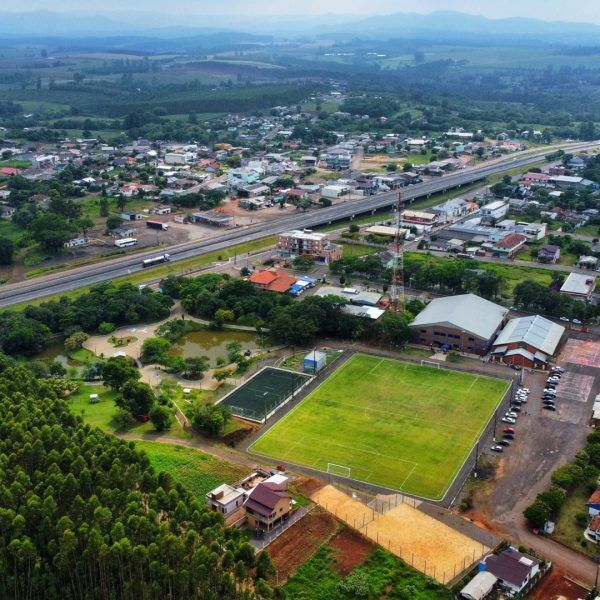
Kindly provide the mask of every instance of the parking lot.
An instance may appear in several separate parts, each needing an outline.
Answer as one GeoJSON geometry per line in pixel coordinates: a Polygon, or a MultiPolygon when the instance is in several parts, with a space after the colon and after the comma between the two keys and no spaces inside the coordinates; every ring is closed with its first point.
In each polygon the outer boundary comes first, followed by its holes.
{"type": "Polygon", "coordinates": [[[543,408],[541,398],[549,373],[540,372],[524,373],[524,384],[530,391],[528,402],[524,404],[515,425],[502,424],[498,431],[497,439],[502,438],[502,428],[515,427],[515,440],[499,455],[499,467],[493,488],[486,500],[484,510],[501,529],[518,538],[518,532],[523,525],[522,511],[534,499],[537,494],[548,486],[551,472],[559,466],[568,462],[583,445],[589,430],[588,426],[593,399],[600,390],[600,382],[595,377],[597,369],[587,366],[559,362],[566,370],[556,388],[555,412],[543,408]]]}

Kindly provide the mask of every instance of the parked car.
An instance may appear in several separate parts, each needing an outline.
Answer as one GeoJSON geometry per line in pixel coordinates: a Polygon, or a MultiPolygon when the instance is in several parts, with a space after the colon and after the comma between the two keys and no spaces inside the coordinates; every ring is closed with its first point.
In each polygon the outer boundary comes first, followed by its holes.
{"type": "Polygon", "coordinates": [[[559,366],[553,366],[551,369],[552,372],[564,373],[565,369],[559,366]]]}
{"type": "Polygon", "coordinates": [[[507,411],[505,414],[505,416],[510,417],[516,419],[519,417],[518,413],[510,411],[507,411]]]}
{"type": "Polygon", "coordinates": [[[503,447],[500,445],[496,445],[498,444],[491,446],[491,450],[495,452],[502,453],[503,451],[503,447]]]}
{"type": "Polygon", "coordinates": [[[503,439],[512,440],[516,439],[515,438],[515,435],[511,433],[504,433],[503,435],[503,439]]]}
{"type": "Polygon", "coordinates": [[[518,391],[521,392],[523,392],[527,394],[531,393],[529,388],[521,387],[520,387],[518,391]]]}
{"type": "Polygon", "coordinates": [[[565,322],[570,322],[570,321],[567,317],[561,316],[560,319],[560,321],[565,322]]]}
{"type": "Polygon", "coordinates": [[[501,422],[510,424],[514,424],[516,423],[516,419],[509,417],[506,416],[501,419],[501,422]]]}
{"type": "Polygon", "coordinates": [[[547,379],[547,383],[553,383],[558,384],[560,381],[560,377],[557,375],[553,375],[555,376],[552,376],[547,379]]]}
{"type": "Polygon", "coordinates": [[[515,433],[515,429],[512,427],[507,427],[503,429],[503,432],[506,433],[514,434],[515,433]]]}
{"type": "Polygon", "coordinates": [[[556,406],[552,404],[545,404],[541,407],[544,409],[552,411],[556,411],[556,406]]]}
{"type": "Polygon", "coordinates": [[[519,365],[515,365],[517,364],[510,363],[508,366],[512,369],[517,371],[521,371],[522,369],[523,368],[519,365]]]}
{"type": "Polygon", "coordinates": [[[511,412],[515,412],[520,413],[521,411],[521,407],[518,405],[514,404],[510,406],[510,410],[511,412]]]}
{"type": "Polygon", "coordinates": [[[511,442],[507,439],[502,439],[497,442],[497,446],[498,445],[505,447],[509,447],[511,444],[511,442]]]}
{"type": "Polygon", "coordinates": [[[573,318],[572,323],[578,325],[582,325],[582,321],[578,320],[579,319],[574,319],[573,318]]]}
{"type": "Polygon", "coordinates": [[[547,387],[546,389],[545,387],[542,393],[545,394],[550,394],[556,396],[556,390],[553,388],[547,387]]]}

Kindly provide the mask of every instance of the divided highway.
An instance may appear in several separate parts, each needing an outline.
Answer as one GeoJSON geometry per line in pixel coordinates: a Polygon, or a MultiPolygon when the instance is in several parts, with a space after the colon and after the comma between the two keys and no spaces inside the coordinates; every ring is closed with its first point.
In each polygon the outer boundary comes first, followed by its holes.
{"type": "MultiPolygon", "coordinates": [[[[173,262],[225,249],[234,245],[259,239],[291,229],[308,228],[391,207],[396,202],[397,191],[375,195],[361,200],[355,200],[306,213],[299,213],[270,222],[252,225],[229,231],[215,237],[172,246],[163,250],[169,253],[173,262]]],[[[156,249],[150,252],[139,253],[134,256],[108,260],[96,265],[89,265],[39,277],[32,281],[5,285],[0,290],[0,308],[79,288],[130,274],[142,270],[141,261],[161,253],[156,249]]],[[[504,160],[465,170],[404,189],[404,200],[407,205],[418,199],[476,182],[504,171],[525,167],[544,158],[552,150],[547,149],[509,160],[504,160]]],[[[574,145],[564,149],[571,151],[587,150],[598,146],[599,142],[574,145]]],[[[152,275],[152,269],[148,269],[150,279],[152,275]]]]}

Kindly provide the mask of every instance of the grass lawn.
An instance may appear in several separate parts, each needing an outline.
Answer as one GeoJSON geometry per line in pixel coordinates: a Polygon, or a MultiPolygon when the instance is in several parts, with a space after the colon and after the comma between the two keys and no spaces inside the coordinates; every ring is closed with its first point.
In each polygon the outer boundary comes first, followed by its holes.
{"type": "Polygon", "coordinates": [[[248,474],[248,469],[242,466],[221,460],[190,447],[179,446],[167,443],[148,441],[138,441],[135,446],[147,453],[153,467],[159,471],[164,471],[170,474],[176,482],[180,483],[190,491],[200,497],[204,496],[207,492],[223,483],[231,484],[241,479],[248,474]]]}
{"type": "Polygon", "coordinates": [[[348,476],[346,468],[351,468],[350,478],[433,499],[441,500],[507,389],[508,383],[503,380],[417,365],[366,355],[355,355],[293,410],[285,416],[252,445],[251,451],[275,459],[307,466],[326,472],[330,462],[345,468],[334,470],[338,474],[348,476]]]}
{"type": "Polygon", "coordinates": [[[587,514],[587,510],[586,503],[589,497],[590,493],[584,484],[574,489],[572,492],[568,493],[556,522],[555,530],[551,537],[555,538],[562,543],[592,557],[600,554],[600,547],[592,542],[585,540],[583,533],[585,528],[578,524],[575,518],[578,513],[582,513],[587,514]],[[581,545],[583,541],[586,545],[581,545]]]}
{"type": "Polygon", "coordinates": [[[100,385],[82,385],[79,390],[68,398],[68,403],[72,412],[82,418],[84,422],[97,427],[108,433],[114,434],[119,433],[129,433],[143,435],[151,435],[173,437],[184,439],[191,439],[190,435],[183,431],[178,421],[175,420],[170,430],[161,434],[155,430],[153,424],[149,421],[145,423],[137,423],[125,430],[119,428],[114,418],[117,409],[114,403],[116,396],[114,392],[100,385]],[[93,393],[98,393],[100,401],[96,404],[90,404],[89,395],[93,393]]]}
{"type": "Polygon", "coordinates": [[[357,244],[342,242],[343,246],[343,257],[356,256],[364,256],[374,254],[381,252],[385,248],[377,248],[360,244],[357,244]]]}

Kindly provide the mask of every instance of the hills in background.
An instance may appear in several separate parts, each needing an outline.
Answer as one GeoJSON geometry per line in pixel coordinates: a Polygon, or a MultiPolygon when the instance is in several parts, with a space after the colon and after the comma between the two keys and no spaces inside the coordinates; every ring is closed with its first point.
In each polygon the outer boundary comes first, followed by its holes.
{"type": "Polygon", "coordinates": [[[491,19],[480,16],[450,11],[439,11],[428,14],[400,13],[362,18],[340,15],[253,17],[230,15],[166,15],[150,13],[80,14],[43,11],[28,12],[0,12],[0,37],[9,40],[24,38],[78,38],[92,36],[100,37],[130,35],[164,39],[206,37],[224,32],[255,35],[267,42],[265,35],[278,39],[304,36],[342,40],[353,37],[374,38],[412,37],[456,40],[499,39],[542,41],[568,44],[597,45],[600,38],[600,25],[586,23],[548,21],[526,18],[491,19]]]}

